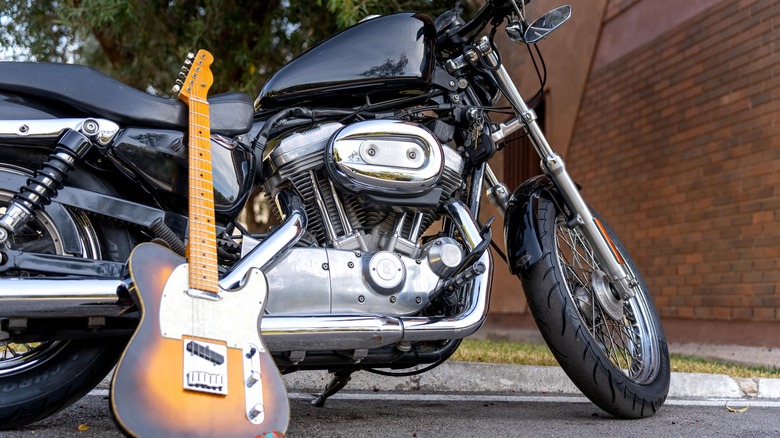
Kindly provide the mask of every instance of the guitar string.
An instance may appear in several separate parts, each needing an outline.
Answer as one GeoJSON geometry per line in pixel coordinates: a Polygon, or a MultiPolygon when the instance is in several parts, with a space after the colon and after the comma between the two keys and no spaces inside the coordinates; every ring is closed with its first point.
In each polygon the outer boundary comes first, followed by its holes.
{"type": "MultiPolygon", "coordinates": [[[[211,242],[211,237],[215,239],[216,230],[213,217],[214,206],[213,195],[213,185],[212,156],[210,148],[210,126],[208,126],[208,102],[196,98],[190,100],[195,102],[194,108],[190,113],[190,150],[189,159],[190,223],[189,279],[191,288],[196,286],[208,293],[219,292],[214,286],[218,280],[218,274],[214,265],[216,261],[215,241],[211,242]],[[205,263],[205,268],[199,265],[205,263]]],[[[198,322],[205,321],[206,308],[205,300],[194,299],[192,326],[200,328],[198,322]]],[[[192,333],[204,337],[203,333],[192,333]]]]}

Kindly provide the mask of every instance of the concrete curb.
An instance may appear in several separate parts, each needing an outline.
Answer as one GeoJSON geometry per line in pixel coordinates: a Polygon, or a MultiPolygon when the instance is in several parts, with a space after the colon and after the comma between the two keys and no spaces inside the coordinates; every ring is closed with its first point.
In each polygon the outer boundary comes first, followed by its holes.
{"type": "MultiPolygon", "coordinates": [[[[412,377],[388,377],[366,372],[355,373],[345,389],[363,391],[410,391],[433,392],[478,392],[522,394],[582,394],[559,367],[547,367],[458,362],[448,362],[430,371],[412,377]]],[[[780,399],[780,379],[755,378],[737,379],[726,375],[712,374],[672,373],[668,398],[780,399]]],[[[325,371],[301,371],[283,376],[289,391],[320,393],[331,377],[325,371]]]]}

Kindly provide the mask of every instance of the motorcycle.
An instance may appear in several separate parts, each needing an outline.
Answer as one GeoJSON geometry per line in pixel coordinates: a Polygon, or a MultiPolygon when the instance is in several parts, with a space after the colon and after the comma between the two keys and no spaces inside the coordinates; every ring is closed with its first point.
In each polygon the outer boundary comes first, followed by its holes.
{"type": "MultiPolygon", "coordinates": [[[[529,308],[556,360],[585,396],[611,415],[627,418],[650,417],[661,407],[669,390],[670,366],[665,336],[649,292],[633,260],[606,221],[588,206],[562,159],[548,143],[533,111],[522,97],[503,66],[492,36],[505,21],[507,36],[516,43],[533,45],[569,19],[571,7],[558,7],[530,23],[522,0],[489,0],[467,21],[455,9],[435,18],[409,12],[369,18],[337,34],[287,64],[268,80],[255,100],[242,92],[208,96],[219,290],[254,293],[249,284],[268,291],[258,330],[279,371],[329,369],[335,376],[314,403],[320,406],[359,370],[401,376],[424,372],[448,360],[463,339],[481,327],[488,312],[493,266],[490,226],[477,220],[484,193],[504,217],[506,260],[511,272],[520,278],[529,308]],[[538,154],[542,173],[511,192],[497,178],[487,162],[514,132],[525,133],[538,154]],[[237,221],[241,210],[258,187],[263,189],[281,223],[266,233],[252,234],[237,221]],[[501,124],[490,120],[501,95],[509,104],[513,118],[501,124]]],[[[0,429],[18,428],[57,412],[85,395],[115,367],[142,314],[126,262],[135,248],[155,241],[184,257],[188,228],[188,107],[182,101],[148,95],[84,66],[0,62],[0,296],[0,429]]],[[[212,352],[196,351],[216,363],[212,352]]]]}

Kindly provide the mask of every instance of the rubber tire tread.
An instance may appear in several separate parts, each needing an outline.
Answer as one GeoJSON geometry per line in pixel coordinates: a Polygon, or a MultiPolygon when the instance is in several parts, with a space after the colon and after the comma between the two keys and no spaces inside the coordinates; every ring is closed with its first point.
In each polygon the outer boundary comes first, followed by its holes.
{"type": "MultiPolygon", "coordinates": [[[[100,383],[116,364],[129,338],[110,337],[72,340],[53,357],[37,366],[15,375],[0,378],[0,430],[14,429],[42,419],[71,405],[100,383]]],[[[125,262],[135,242],[125,226],[106,220],[96,220],[94,224],[98,233],[105,259],[125,262]]],[[[84,169],[77,168],[68,175],[67,184],[112,195],[117,193],[110,185],[84,169]]],[[[46,156],[20,150],[4,150],[0,161],[27,167],[32,163],[39,163],[46,156]]]]}
{"type": "Polygon", "coordinates": [[[670,368],[667,342],[656,311],[643,280],[627,252],[606,223],[602,222],[624,258],[638,278],[647,297],[648,310],[658,335],[656,340],[660,358],[658,371],[650,382],[639,384],[628,378],[609,359],[600,349],[592,336],[580,320],[579,312],[566,289],[564,277],[555,260],[555,226],[558,210],[554,202],[542,196],[538,205],[538,229],[544,253],[540,260],[520,275],[530,310],[547,344],[562,368],[576,386],[594,403],[609,414],[622,418],[639,418],[653,416],[664,402],[668,393],[670,380],[670,368]]]}
{"type": "Polygon", "coordinates": [[[0,379],[0,430],[15,429],[47,417],[67,407],[84,396],[102,381],[115,365],[124,348],[127,338],[107,338],[99,340],[93,339],[76,340],[70,341],[53,357],[40,366],[32,368],[20,374],[0,379]]]}

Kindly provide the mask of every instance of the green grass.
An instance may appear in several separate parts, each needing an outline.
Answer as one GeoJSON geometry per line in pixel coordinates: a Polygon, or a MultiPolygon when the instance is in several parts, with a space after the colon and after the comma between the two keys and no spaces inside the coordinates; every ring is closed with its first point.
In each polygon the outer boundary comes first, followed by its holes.
{"type": "MultiPolygon", "coordinates": [[[[478,362],[542,366],[558,366],[557,362],[546,345],[500,341],[465,339],[459,348],[452,357],[452,360],[470,362],[478,362]]],[[[671,355],[671,366],[672,372],[722,374],[740,378],[780,378],[780,369],[771,369],[756,367],[749,367],[711,361],[693,357],[677,355],[671,355]]]]}

